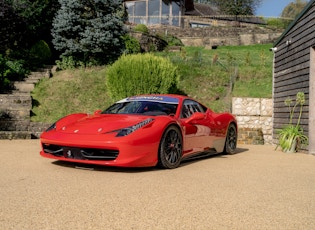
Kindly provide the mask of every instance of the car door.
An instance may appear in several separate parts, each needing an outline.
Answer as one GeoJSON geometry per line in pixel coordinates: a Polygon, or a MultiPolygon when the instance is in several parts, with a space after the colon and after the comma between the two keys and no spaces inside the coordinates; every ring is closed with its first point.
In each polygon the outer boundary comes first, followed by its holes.
{"type": "Polygon", "coordinates": [[[184,128],[184,141],[183,156],[207,150],[212,147],[211,137],[215,136],[215,132],[214,123],[210,113],[208,112],[206,107],[195,101],[189,99],[185,99],[183,103],[181,111],[181,121],[184,128]]]}

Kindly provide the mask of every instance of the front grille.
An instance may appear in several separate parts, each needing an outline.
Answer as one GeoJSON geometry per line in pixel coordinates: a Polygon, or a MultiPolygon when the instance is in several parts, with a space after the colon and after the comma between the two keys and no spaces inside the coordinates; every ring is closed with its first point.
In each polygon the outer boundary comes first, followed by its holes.
{"type": "Polygon", "coordinates": [[[46,144],[43,144],[43,149],[45,153],[53,155],[59,157],[63,157],[72,159],[91,160],[105,160],[109,161],[114,160],[118,157],[119,153],[119,151],[117,150],[103,149],[83,148],[79,148],[63,146],[46,144]]]}

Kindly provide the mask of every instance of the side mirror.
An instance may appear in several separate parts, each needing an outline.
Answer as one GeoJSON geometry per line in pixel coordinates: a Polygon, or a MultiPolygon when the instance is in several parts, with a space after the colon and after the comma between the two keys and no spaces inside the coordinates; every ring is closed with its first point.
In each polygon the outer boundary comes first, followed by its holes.
{"type": "Polygon", "coordinates": [[[200,112],[195,112],[193,115],[186,120],[186,123],[190,123],[194,121],[201,120],[203,120],[205,118],[205,114],[200,112]]]}

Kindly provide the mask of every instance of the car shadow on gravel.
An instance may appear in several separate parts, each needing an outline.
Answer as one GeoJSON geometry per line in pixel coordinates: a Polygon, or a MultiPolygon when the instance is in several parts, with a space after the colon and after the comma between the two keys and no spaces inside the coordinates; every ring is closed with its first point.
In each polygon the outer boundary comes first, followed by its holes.
{"type": "MultiPolygon", "coordinates": [[[[80,170],[95,171],[105,171],[109,172],[128,173],[138,173],[151,171],[155,171],[166,170],[157,166],[149,167],[140,167],[142,168],[134,167],[121,167],[109,166],[97,165],[83,164],[71,162],[61,161],[53,161],[52,164],[63,167],[67,167],[76,169],[80,170]]],[[[181,163],[179,167],[183,167],[200,162],[201,161],[213,158],[227,158],[232,155],[228,155],[221,153],[208,153],[204,152],[206,153],[199,154],[195,156],[184,159],[181,163]]],[[[241,148],[237,148],[236,152],[233,155],[242,153],[247,151],[250,149],[241,148]]]]}
{"type": "Polygon", "coordinates": [[[139,173],[148,171],[152,171],[159,170],[159,168],[157,167],[140,167],[142,168],[136,167],[126,167],[108,166],[87,164],[83,164],[71,162],[59,161],[54,161],[56,162],[52,162],[52,164],[63,167],[67,167],[80,170],[95,171],[117,172],[124,173],[139,173]]]}
{"type": "Polygon", "coordinates": [[[209,159],[214,158],[228,158],[229,156],[239,154],[247,151],[250,149],[241,148],[237,148],[236,152],[233,154],[215,153],[207,153],[207,152],[200,154],[197,155],[183,160],[180,165],[179,167],[184,167],[187,165],[188,165],[200,162],[200,161],[209,159]]]}

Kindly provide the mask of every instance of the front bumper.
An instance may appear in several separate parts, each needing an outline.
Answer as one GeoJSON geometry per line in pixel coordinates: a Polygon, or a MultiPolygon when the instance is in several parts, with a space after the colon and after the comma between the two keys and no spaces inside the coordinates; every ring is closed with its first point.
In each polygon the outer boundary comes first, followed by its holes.
{"type": "Polygon", "coordinates": [[[115,134],[82,135],[75,134],[59,133],[55,131],[51,131],[42,133],[40,140],[42,148],[40,154],[42,156],[48,158],[64,161],[88,164],[127,167],[144,167],[155,166],[158,161],[158,151],[160,138],[156,135],[148,135],[144,137],[141,137],[134,134],[124,137],[115,137],[115,134]]]}

